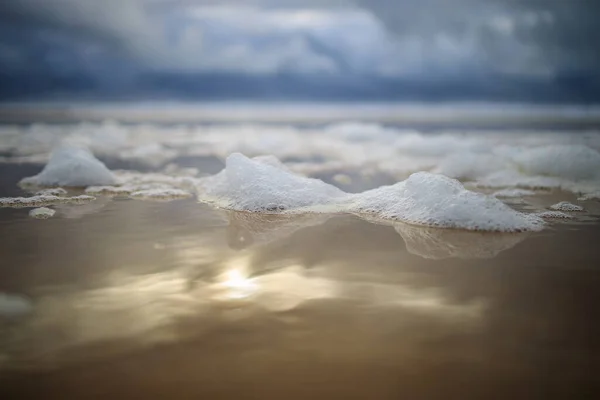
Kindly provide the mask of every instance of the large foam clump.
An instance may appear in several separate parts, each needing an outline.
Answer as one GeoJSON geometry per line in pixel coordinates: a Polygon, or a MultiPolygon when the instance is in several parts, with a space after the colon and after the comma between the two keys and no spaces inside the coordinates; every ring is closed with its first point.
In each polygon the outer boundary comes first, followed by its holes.
{"type": "Polygon", "coordinates": [[[241,211],[280,213],[320,212],[327,213],[352,213],[386,220],[401,221],[417,225],[472,230],[508,232],[538,230],[543,226],[542,219],[515,211],[496,198],[466,190],[459,181],[440,175],[423,172],[411,175],[406,181],[357,194],[348,194],[319,180],[303,177],[290,172],[274,157],[249,159],[240,154],[234,154],[227,158],[225,170],[214,176],[202,179],[197,189],[200,201],[212,202],[221,207],[241,211]]]}
{"type": "Polygon", "coordinates": [[[371,214],[380,218],[401,221],[412,224],[436,227],[464,229],[468,230],[510,232],[538,230],[544,223],[538,218],[515,211],[494,197],[466,190],[459,181],[441,175],[424,172],[420,172],[411,175],[408,179],[395,185],[382,187],[356,195],[351,196],[351,200],[346,209],[353,212],[371,214]]]}
{"type": "Polygon", "coordinates": [[[336,199],[346,196],[344,192],[319,180],[304,177],[294,174],[290,171],[274,157],[258,157],[250,159],[239,153],[235,153],[226,158],[226,168],[221,172],[213,177],[205,178],[198,187],[199,196],[201,200],[213,202],[222,207],[240,211],[251,211],[278,212],[331,203],[336,199]]]}
{"type": "Polygon", "coordinates": [[[38,175],[22,180],[21,183],[25,185],[50,186],[79,187],[85,187],[95,185],[111,185],[115,183],[115,178],[111,171],[87,149],[75,146],[67,145],[54,150],[49,161],[43,170],[38,175]]]}

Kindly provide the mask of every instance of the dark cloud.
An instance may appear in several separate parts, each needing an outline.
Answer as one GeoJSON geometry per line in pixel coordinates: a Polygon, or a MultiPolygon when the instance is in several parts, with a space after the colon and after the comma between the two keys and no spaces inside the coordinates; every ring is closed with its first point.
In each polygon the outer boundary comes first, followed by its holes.
{"type": "Polygon", "coordinates": [[[572,101],[592,101],[600,96],[600,52],[596,43],[599,34],[600,2],[592,0],[547,1],[541,0],[320,0],[228,0],[2,0],[0,4],[0,92],[5,99],[20,93],[36,95],[36,84],[46,93],[73,91],[77,87],[92,94],[124,92],[168,92],[173,95],[218,96],[219,87],[223,87],[223,95],[235,97],[236,90],[246,95],[290,97],[296,90],[308,97],[401,98],[420,95],[443,98],[479,97],[484,98],[531,99],[531,90],[538,92],[536,98],[572,101]],[[327,9],[326,16],[347,14],[349,19],[314,26],[279,23],[273,18],[286,18],[293,14],[268,14],[268,10],[294,10],[327,9]],[[195,30],[191,28],[195,9],[202,6],[220,7],[222,11],[215,23],[199,18],[195,30]],[[238,85],[212,85],[205,82],[215,76],[239,76],[238,85]],[[255,14],[231,12],[236,9],[254,9],[255,14]]]}

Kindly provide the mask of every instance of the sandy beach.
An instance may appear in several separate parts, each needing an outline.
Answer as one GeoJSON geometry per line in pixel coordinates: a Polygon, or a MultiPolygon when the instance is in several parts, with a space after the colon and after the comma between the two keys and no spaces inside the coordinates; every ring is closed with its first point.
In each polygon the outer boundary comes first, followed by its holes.
{"type": "MultiPolygon", "coordinates": [[[[600,299],[600,252],[595,244],[600,236],[600,225],[594,216],[599,203],[586,202],[589,217],[558,223],[539,233],[483,233],[375,223],[350,215],[272,216],[215,209],[191,199],[166,202],[152,202],[99,196],[95,202],[85,205],[55,207],[59,217],[44,221],[32,220],[24,209],[3,209],[0,230],[3,266],[0,270],[1,292],[20,294],[34,309],[25,319],[3,321],[0,332],[0,391],[6,399],[157,398],[263,399],[268,398],[378,399],[493,398],[591,398],[598,392],[599,326],[595,305],[600,299]]],[[[19,195],[16,182],[40,166],[2,165],[3,192],[19,195]]],[[[574,199],[569,193],[554,192],[529,198],[529,203],[547,207],[558,199],[574,199]]]]}

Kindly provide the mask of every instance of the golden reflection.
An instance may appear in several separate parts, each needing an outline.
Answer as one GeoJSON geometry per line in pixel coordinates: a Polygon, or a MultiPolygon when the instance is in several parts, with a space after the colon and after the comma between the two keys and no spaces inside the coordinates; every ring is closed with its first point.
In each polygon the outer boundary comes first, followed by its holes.
{"type": "Polygon", "coordinates": [[[254,280],[249,278],[246,272],[240,268],[234,268],[226,271],[222,278],[224,278],[221,284],[226,288],[226,297],[230,299],[244,299],[249,297],[256,293],[258,289],[258,286],[254,280]]]}

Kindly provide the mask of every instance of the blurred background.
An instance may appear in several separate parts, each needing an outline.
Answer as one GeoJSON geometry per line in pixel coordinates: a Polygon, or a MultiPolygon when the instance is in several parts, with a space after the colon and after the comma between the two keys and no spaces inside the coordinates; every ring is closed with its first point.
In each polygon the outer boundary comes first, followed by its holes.
{"type": "Polygon", "coordinates": [[[600,53],[598,47],[600,3],[592,0],[549,1],[539,0],[245,0],[3,0],[0,4],[0,100],[5,102],[141,100],[152,101],[245,101],[364,101],[444,102],[463,101],[590,104],[600,101],[600,53]]]}

